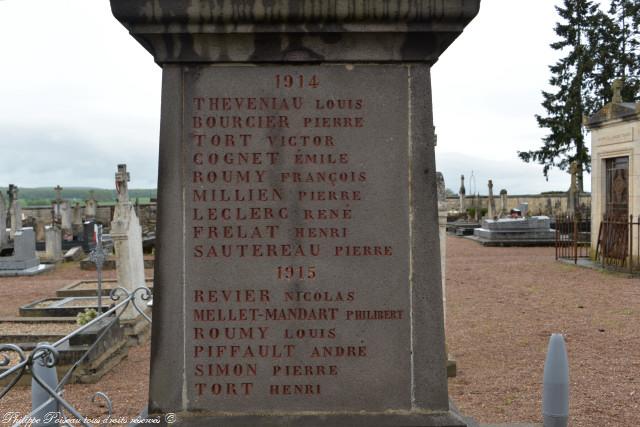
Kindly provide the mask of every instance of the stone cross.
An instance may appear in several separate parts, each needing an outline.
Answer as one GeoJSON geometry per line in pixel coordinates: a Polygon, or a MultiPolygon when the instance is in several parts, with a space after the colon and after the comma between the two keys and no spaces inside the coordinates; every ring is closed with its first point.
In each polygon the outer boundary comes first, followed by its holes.
{"type": "Polygon", "coordinates": [[[474,219],[477,223],[481,218],[482,216],[481,213],[481,205],[480,198],[478,193],[476,193],[474,202],[475,208],[475,212],[474,219]]]}
{"type": "Polygon", "coordinates": [[[61,192],[63,189],[59,184],[53,188],[56,194],[56,199],[52,203],[52,226],[59,228],[61,228],[62,218],[62,214],[61,209],[62,199],[61,192]]]}
{"type": "Polygon", "coordinates": [[[462,214],[466,212],[466,205],[465,200],[466,190],[464,184],[464,175],[461,175],[461,185],[459,191],[459,199],[460,197],[459,204],[459,210],[462,214]]]}
{"type": "Polygon", "coordinates": [[[126,164],[118,164],[118,170],[115,175],[116,185],[117,198],[119,203],[129,203],[128,184],[130,180],[130,175],[126,169],[126,164]]]}
{"type": "Polygon", "coordinates": [[[96,235],[96,244],[95,248],[91,251],[90,256],[90,261],[96,265],[96,269],[98,277],[98,283],[97,281],[98,291],[98,313],[102,313],[102,271],[103,265],[106,259],[106,254],[103,248],[102,242],[103,238],[102,233],[102,225],[95,225],[96,235]]]}
{"type": "Polygon", "coordinates": [[[492,219],[495,215],[496,208],[495,207],[495,202],[493,192],[493,185],[492,180],[488,180],[488,212],[487,214],[488,218],[492,219]]]}
{"type": "Polygon", "coordinates": [[[500,214],[501,216],[505,216],[507,214],[508,206],[507,190],[503,188],[500,192],[501,206],[501,210],[500,214]]]}
{"type": "Polygon", "coordinates": [[[612,103],[621,103],[623,102],[622,95],[622,90],[624,85],[624,81],[621,79],[615,79],[612,84],[612,103]]]}
{"type": "Polygon", "coordinates": [[[54,189],[54,190],[56,193],[56,200],[59,204],[62,201],[61,192],[64,189],[59,185],[57,185],[54,189]]]}
{"type": "MultiPolygon", "coordinates": [[[[142,247],[142,230],[134,207],[128,197],[127,183],[129,179],[129,174],[126,170],[126,165],[118,165],[118,171],[116,175],[116,188],[118,195],[118,201],[115,207],[110,231],[114,246],[118,284],[129,292],[133,292],[137,288],[145,285],[144,261],[142,247]]],[[[129,305],[121,315],[121,320],[129,320],[137,318],[140,314],[135,309],[133,305],[129,305]]],[[[139,306],[143,304],[138,295],[136,299],[139,306]]]]}

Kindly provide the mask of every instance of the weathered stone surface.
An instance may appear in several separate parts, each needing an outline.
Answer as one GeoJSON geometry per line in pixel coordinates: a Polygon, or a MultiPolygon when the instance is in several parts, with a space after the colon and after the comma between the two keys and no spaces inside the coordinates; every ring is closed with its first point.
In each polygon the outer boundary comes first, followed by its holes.
{"type": "Polygon", "coordinates": [[[111,0],[112,12],[154,57],[157,63],[194,62],[329,62],[352,61],[418,61],[434,63],[438,57],[453,41],[479,10],[479,0],[459,0],[454,4],[437,0],[419,0],[408,2],[393,2],[389,0],[370,0],[366,2],[325,0],[298,0],[243,1],[225,0],[215,2],[207,0],[111,0]]]}
{"type": "Polygon", "coordinates": [[[0,257],[0,270],[24,270],[39,266],[39,261],[36,255],[35,246],[35,234],[32,228],[21,228],[20,230],[16,231],[13,242],[13,252],[11,256],[0,257]]]}
{"type": "Polygon", "coordinates": [[[81,246],[77,246],[68,250],[64,255],[64,260],[67,261],[76,261],[81,260],[84,256],[84,252],[82,247],[81,246]]]}
{"type": "Polygon", "coordinates": [[[474,229],[474,236],[480,239],[481,242],[502,242],[514,244],[521,243],[529,245],[537,242],[544,243],[551,243],[555,241],[555,231],[550,228],[550,219],[545,216],[534,216],[526,218],[505,218],[497,220],[490,220],[486,219],[482,221],[482,227],[474,229]]]}
{"type": "Polygon", "coordinates": [[[478,10],[479,1],[463,0],[454,4],[428,0],[406,3],[377,0],[365,3],[324,1],[284,2],[131,1],[111,0],[113,12],[163,67],[163,84],[158,199],[157,252],[149,409],[152,414],[177,413],[180,425],[268,425],[333,426],[382,425],[461,426],[467,423],[449,410],[447,391],[432,114],[431,109],[430,66],[478,10]],[[265,61],[281,65],[253,65],[265,61]],[[383,62],[369,66],[357,62],[383,62]]]}
{"type": "Polygon", "coordinates": [[[505,231],[510,230],[521,230],[528,231],[534,229],[548,230],[550,227],[550,218],[546,216],[534,216],[527,218],[507,218],[496,220],[486,219],[482,221],[482,228],[489,230],[496,230],[494,231],[503,230],[505,231]]]}
{"type": "Polygon", "coordinates": [[[22,212],[21,205],[18,199],[18,188],[14,184],[9,186],[10,199],[11,203],[10,210],[10,231],[9,235],[11,239],[15,239],[16,234],[22,229],[22,212]]]}
{"type": "MultiPolygon", "coordinates": [[[[436,190],[433,157],[433,126],[417,117],[431,117],[423,95],[428,92],[428,66],[335,66],[305,67],[213,67],[165,68],[164,97],[184,99],[184,111],[172,111],[179,119],[164,125],[163,138],[187,141],[183,146],[168,142],[161,151],[160,188],[165,188],[159,201],[158,247],[172,248],[157,255],[155,313],[151,387],[151,409],[156,412],[176,411],[179,407],[214,414],[219,411],[238,413],[257,411],[261,413],[313,411],[411,411],[419,408],[447,414],[447,398],[439,256],[436,190]],[[210,143],[219,130],[200,127],[200,116],[219,116],[199,99],[229,96],[245,99],[256,92],[268,98],[300,94],[303,107],[276,114],[286,116],[291,128],[251,129],[249,141],[220,147],[210,143]],[[339,98],[359,100],[360,108],[332,114],[338,117],[362,117],[362,127],[304,128],[305,118],[328,115],[315,102],[339,98]],[[275,89],[275,73],[315,75],[322,86],[316,92],[306,89],[290,92],[275,89]],[[212,365],[214,370],[240,363],[241,376],[226,380],[234,384],[233,390],[220,391],[221,378],[202,374],[212,365]],[[279,138],[304,134],[319,136],[320,146],[282,146],[279,138]],[[241,328],[255,338],[237,341],[217,337],[221,327],[241,328]],[[258,353],[260,344],[275,357],[250,357],[246,361],[231,353],[232,346],[258,353]],[[250,182],[224,182],[219,173],[224,170],[249,172],[250,182]],[[260,153],[258,164],[220,164],[225,157],[235,163],[246,152],[260,153]],[[346,191],[348,200],[317,200],[321,191],[346,191]],[[240,290],[240,301],[209,301],[209,291],[234,295],[240,290]],[[345,349],[350,356],[316,356],[324,347],[345,349]],[[294,320],[289,313],[321,313],[321,320],[294,320]],[[321,164],[320,155],[338,157],[343,153],[347,162],[321,164]],[[316,163],[301,165],[296,155],[313,155],[316,163]],[[325,375],[295,375],[308,369],[324,369],[325,375]],[[332,227],[340,231],[333,237],[313,234],[332,227]],[[249,191],[263,188],[268,196],[249,198],[249,191]],[[352,320],[361,315],[389,317],[385,320],[352,320]],[[171,363],[185,371],[168,372],[159,368],[171,363]],[[176,194],[185,194],[186,205],[175,204],[176,194]],[[254,312],[255,320],[231,321],[254,312]],[[298,339],[298,333],[325,337],[298,339]],[[186,299],[185,311],[174,302],[186,299]],[[162,221],[168,221],[173,227],[163,228],[162,221]],[[411,218],[430,218],[425,223],[411,218]],[[286,376],[281,369],[294,369],[286,376]],[[175,237],[184,230],[184,240],[175,237]],[[185,352],[166,350],[186,348],[185,352]]],[[[256,113],[242,109],[233,113],[243,121],[256,113]]]]}
{"type": "Polygon", "coordinates": [[[96,216],[97,212],[98,203],[95,199],[94,192],[95,191],[91,190],[89,199],[85,201],[84,215],[86,220],[94,220],[96,216]]]}
{"type": "Polygon", "coordinates": [[[52,226],[46,227],[45,232],[45,255],[47,260],[52,262],[56,262],[62,259],[63,256],[62,251],[62,238],[60,229],[56,225],[52,226]]]}
{"type": "MultiPolygon", "coordinates": [[[[132,203],[129,198],[128,191],[129,174],[126,169],[126,165],[118,165],[118,171],[115,176],[117,196],[117,201],[111,226],[111,236],[116,257],[116,265],[118,282],[120,286],[131,292],[140,287],[146,286],[142,246],[142,231],[132,203]]],[[[140,315],[131,303],[124,311],[121,317],[124,320],[134,319],[140,315]]],[[[137,303],[141,308],[144,303],[137,294],[137,303]]]]}

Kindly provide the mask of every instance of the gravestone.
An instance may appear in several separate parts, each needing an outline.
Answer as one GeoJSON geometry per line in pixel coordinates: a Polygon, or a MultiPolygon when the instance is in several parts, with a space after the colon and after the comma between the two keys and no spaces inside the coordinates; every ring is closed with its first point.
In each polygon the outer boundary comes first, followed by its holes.
{"type": "Polygon", "coordinates": [[[61,260],[63,256],[62,249],[62,238],[60,228],[55,225],[45,227],[45,257],[48,261],[53,262],[57,262],[61,260]]]}
{"type": "Polygon", "coordinates": [[[552,216],[554,212],[553,213],[553,208],[552,201],[550,197],[548,197],[546,198],[545,209],[545,216],[552,216]]]}
{"type": "Polygon", "coordinates": [[[61,192],[63,189],[59,184],[53,189],[56,193],[56,200],[52,202],[53,218],[53,223],[58,225],[60,227],[63,240],[68,241],[73,241],[73,230],[72,209],[67,200],[62,199],[61,192]]]}
{"type": "Polygon", "coordinates": [[[21,206],[18,199],[18,187],[10,183],[9,187],[8,192],[10,207],[10,233],[9,235],[11,239],[15,239],[15,235],[22,229],[22,211],[21,206]]]}
{"type": "Polygon", "coordinates": [[[83,209],[77,201],[75,205],[73,208],[72,213],[72,229],[74,238],[77,240],[81,239],[83,234],[83,209]]]}
{"type": "Polygon", "coordinates": [[[228,2],[158,0],[154,2],[111,0],[112,11],[163,68],[156,259],[149,411],[153,416],[176,412],[178,425],[414,426],[464,426],[465,422],[449,410],[447,389],[430,76],[430,67],[478,11],[479,1],[367,2],[306,1],[228,2]]]}
{"type": "MultiPolygon", "coordinates": [[[[130,292],[142,286],[146,286],[142,245],[142,231],[133,206],[129,198],[128,187],[130,176],[126,169],[126,165],[120,164],[115,175],[117,201],[111,226],[111,232],[116,258],[117,277],[119,285],[130,292]]],[[[120,317],[124,320],[136,319],[140,315],[132,305],[129,305],[120,317]]],[[[142,301],[138,298],[138,303],[142,307],[142,301]]]]}
{"type": "Polygon", "coordinates": [[[59,212],[60,218],[61,229],[63,240],[69,241],[73,240],[73,233],[72,210],[70,205],[67,200],[62,200],[58,205],[59,212]]]}
{"type": "Polygon", "coordinates": [[[83,230],[82,245],[84,252],[88,253],[95,248],[96,244],[96,237],[95,228],[96,224],[95,220],[88,220],[83,223],[83,230]]]}
{"type": "Polygon", "coordinates": [[[97,212],[97,202],[95,199],[94,190],[89,191],[89,199],[85,201],[85,207],[84,212],[85,220],[88,221],[95,220],[97,212]]]}
{"type": "Polygon", "coordinates": [[[22,228],[15,232],[13,240],[13,252],[7,256],[0,256],[0,276],[11,275],[20,275],[24,271],[28,271],[28,273],[32,273],[36,272],[40,264],[35,249],[35,234],[33,228],[22,228]]]}
{"type": "Polygon", "coordinates": [[[461,183],[459,191],[459,209],[460,213],[465,214],[466,212],[466,205],[465,200],[466,190],[464,184],[464,175],[461,175],[461,183]]]}
{"type": "Polygon", "coordinates": [[[494,197],[493,192],[493,185],[492,180],[488,180],[488,208],[487,217],[491,219],[493,219],[496,214],[496,210],[494,197]]]}
{"type": "Polygon", "coordinates": [[[45,220],[38,218],[35,221],[35,228],[34,226],[36,239],[37,242],[41,242],[46,240],[45,232],[46,224],[45,220]]]}
{"type": "Polygon", "coordinates": [[[506,189],[502,189],[500,192],[501,209],[500,216],[503,217],[507,215],[508,213],[508,194],[506,189]]]}
{"type": "Polygon", "coordinates": [[[520,211],[522,216],[524,217],[528,215],[529,206],[528,202],[523,202],[518,204],[518,208],[520,211]]]}

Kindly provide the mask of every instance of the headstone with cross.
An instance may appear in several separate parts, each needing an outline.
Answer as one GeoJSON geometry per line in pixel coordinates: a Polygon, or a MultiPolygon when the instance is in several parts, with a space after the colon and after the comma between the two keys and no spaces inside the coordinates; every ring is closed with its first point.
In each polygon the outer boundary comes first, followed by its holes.
{"type": "Polygon", "coordinates": [[[615,79],[612,84],[612,103],[622,103],[623,101],[622,94],[622,90],[624,86],[624,81],[621,79],[615,79]]]}
{"type": "Polygon", "coordinates": [[[97,212],[97,203],[93,189],[89,193],[89,198],[85,202],[85,208],[84,212],[85,220],[89,221],[95,219],[97,212]]]}
{"type": "Polygon", "coordinates": [[[62,201],[61,192],[64,189],[59,185],[57,185],[54,189],[54,190],[56,193],[56,200],[57,202],[61,202],[62,201]]]}
{"type": "MultiPolygon", "coordinates": [[[[128,189],[128,184],[130,177],[125,164],[120,164],[115,175],[115,180],[117,195],[117,203],[114,210],[114,215],[111,224],[111,236],[113,240],[116,260],[118,284],[130,292],[145,285],[144,262],[142,248],[142,230],[133,205],[129,200],[128,189]]],[[[140,314],[130,305],[121,316],[123,320],[134,319],[140,314]]],[[[142,307],[142,301],[138,299],[138,305],[142,307]]]]}
{"type": "Polygon", "coordinates": [[[118,203],[129,203],[128,184],[130,180],[130,175],[126,169],[126,164],[118,164],[118,170],[115,175],[116,185],[117,199],[118,203]]]}
{"type": "Polygon", "coordinates": [[[90,261],[96,265],[96,269],[98,278],[98,312],[101,313],[102,311],[102,271],[103,265],[106,259],[106,254],[104,250],[102,242],[103,240],[102,229],[102,225],[95,224],[95,228],[96,240],[96,244],[95,248],[91,251],[90,256],[90,261]]]}
{"type": "Polygon", "coordinates": [[[72,215],[73,217],[72,209],[68,201],[63,199],[61,193],[63,189],[59,184],[53,189],[56,193],[56,199],[53,203],[53,225],[61,228],[63,240],[69,241],[73,240],[73,222],[72,215]]]}

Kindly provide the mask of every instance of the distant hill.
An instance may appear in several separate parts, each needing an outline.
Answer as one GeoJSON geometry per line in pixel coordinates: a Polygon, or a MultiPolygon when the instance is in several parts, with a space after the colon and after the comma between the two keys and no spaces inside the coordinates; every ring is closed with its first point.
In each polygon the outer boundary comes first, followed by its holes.
{"type": "MultiPolygon", "coordinates": [[[[116,193],[115,189],[106,189],[83,187],[64,187],[61,193],[62,198],[73,203],[78,202],[84,205],[84,201],[90,197],[89,191],[93,190],[95,199],[99,202],[106,203],[115,202],[116,198],[116,193]]],[[[56,199],[56,194],[53,188],[40,187],[38,188],[19,188],[19,199],[23,206],[29,206],[50,205],[52,201],[56,199]]],[[[140,203],[148,203],[151,198],[156,198],[157,194],[157,189],[129,189],[129,196],[132,201],[138,199],[140,203]]],[[[7,202],[7,187],[0,187],[0,190],[7,202]]]]}

